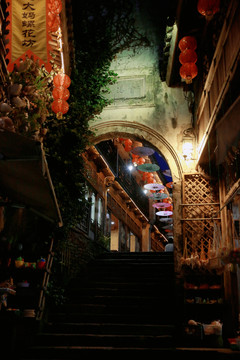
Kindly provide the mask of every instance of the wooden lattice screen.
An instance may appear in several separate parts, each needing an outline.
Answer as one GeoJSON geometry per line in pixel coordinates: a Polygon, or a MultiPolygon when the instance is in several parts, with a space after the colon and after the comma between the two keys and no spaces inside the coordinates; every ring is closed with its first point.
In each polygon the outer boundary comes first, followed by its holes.
{"type": "Polygon", "coordinates": [[[183,193],[182,216],[183,225],[184,255],[188,257],[194,254],[198,254],[200,258],[203,256],[208,260],[213,245],[214,231],[214,224],[220,224],[219,211],[219,207],[218,184],[213,184],[210,180],[198,173],[196,174],[184,174],[183,183],[183,193]]]}

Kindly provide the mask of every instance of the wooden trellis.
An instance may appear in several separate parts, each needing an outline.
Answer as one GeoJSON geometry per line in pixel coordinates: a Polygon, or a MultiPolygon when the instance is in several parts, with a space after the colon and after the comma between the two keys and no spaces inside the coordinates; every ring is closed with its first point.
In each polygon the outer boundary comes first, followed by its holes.
{"type": "Polygon", "coordinates": [[[199,256],[200,259],[209,259],[214,242],[214,227],[216,224],[220,224],[219,209],[218,184],[214,184],[208,179],[198,173],[193,174],[184,174],[183,181],[183,192],[182,197],[183,201],[182,206],[182,212],[184,251],[184,256],[189,257],[194,254],[199,256]]]}

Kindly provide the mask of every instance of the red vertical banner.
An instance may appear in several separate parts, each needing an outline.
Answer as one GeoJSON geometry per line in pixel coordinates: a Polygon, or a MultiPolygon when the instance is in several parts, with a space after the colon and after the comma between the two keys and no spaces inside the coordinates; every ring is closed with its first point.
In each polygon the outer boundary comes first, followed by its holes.
{"type": "Polygon", "coordinates": [[[50,36],[48,26],[49,26],[48,17],[48,12],[49,0],[8,0],[8,6],[7,11],[9,14],[7,20],[9,23],[7,27],[9,31],[7,37],[9,41],[6,47],[8,51],[6,58],[8,61],[7,69],[11,72],[14,68],[14,64],[18,65],[20,60],[24,60],[26,56],[32,58],[36,61],[38,60],[40,65],[44,65],[47,71],[51,71],[51,64],[50,47],[49,42],[50,36]]]}

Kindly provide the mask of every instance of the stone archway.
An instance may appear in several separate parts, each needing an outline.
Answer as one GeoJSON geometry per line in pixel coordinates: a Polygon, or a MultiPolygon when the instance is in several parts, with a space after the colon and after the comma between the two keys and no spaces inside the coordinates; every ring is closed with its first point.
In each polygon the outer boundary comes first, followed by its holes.
{"type": "Polygon", "coordinates": [[[173,147],[163,136],[153,129],[145,125],[136,122],[132,122],[121,120],[107,120],[109,121],[99,123],[94,126],[93,130],[95,134],[93,141],[96,144],[102,141],[112,139],[119,136],[132,138],[134,140],[139,141],[143,140],[151,145],[164,156],[171,170],[173,182],[173,193],[174,213],[173,217],[174,225],[174,235],[175,257],[175,263],[177,263],[182,254],[182,227],[181,220],[182,216],[181,209],[181,199],[182,181],[183,171],[179,156],[173,147]]]}
{"type": "Polygon", "coordinates": [[[183,171],[181,163],[177,153],[173,147],[160,133],[149,127],[145,125],[139,123],[126,121],[116,120],[112,120],[110,121],[102,122],[94,126],[95,135],[94,142],[95,144],[108,139],[116,137],[120,135],[122,136],[131,137],[139,141],[143,140],[147,142],[156,148],[165,158],[171,170],[173,182],[181,181],[183,171]]]}

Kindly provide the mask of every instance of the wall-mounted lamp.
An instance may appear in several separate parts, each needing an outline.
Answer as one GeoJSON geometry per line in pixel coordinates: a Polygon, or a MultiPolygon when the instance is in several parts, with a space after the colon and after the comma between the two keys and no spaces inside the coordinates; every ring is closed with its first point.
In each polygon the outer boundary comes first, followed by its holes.
{"type": "Polygon", "coordinates": [[[194,144],[195,137],[193,129],[192,130],[191,128],[184,131],[184,134],[182,142],[182,152],[184,159],[184,160],[188,161],[189,160],[193,160],[194,144]]]}
{"type": "Polygon", "coordinates": [[[193,151],[193,141],[190,137],[189,139],[185,138],[186,139],[183,139],[182,151],[184,159],[186,160],[190,160],[192,159],[193,151]]]}

